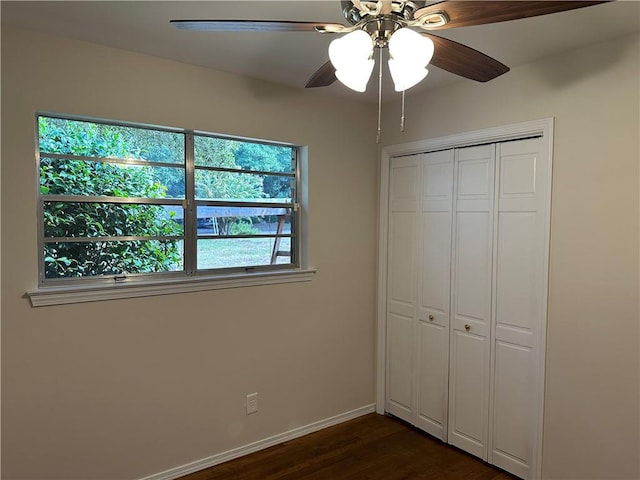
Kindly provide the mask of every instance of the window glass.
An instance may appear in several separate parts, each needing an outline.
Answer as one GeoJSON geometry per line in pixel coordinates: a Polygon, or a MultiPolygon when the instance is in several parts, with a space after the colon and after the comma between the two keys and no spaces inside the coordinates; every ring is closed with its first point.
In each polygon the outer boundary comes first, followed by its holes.
{"type": "Polygon", "coordinates": [[[78,203],[57,201],[55,202],[44,202],[44,234],[46,238],[64,237],[71,238],[115,236],[183,236],[184,232],[182,219],[181,206],[154,205],[147,204],[119,203],[78,203]]]}
{"type": "Polygon", "coordinates": [[[98,121],[79,120],[39,115],[37,121],[39,152],[41,282],[84,279],[145,278],[152,274],[189,276],[239,270],[268,269],[285,265],[297,267],[299,211],[297,207],[298,183],[295,147],[167,130],[98,121]]]}
{"type": "MultiPolygon", "coordinates": [[[[272,259],[274,241],[268,238],[206,239],[200,238],[198,242],[198,269],[214,269],[227,268],[231,266],[248,268],[273,264],[272,259]]],[[[288,237],[281,240],[281,248],[287,254],[275,258],[275,264],[292,264],[292,259],[289,246],[291,241],[288,237]]]]}
{"type": "Polygon", "coordinates": [[[80,156],[144,160],[152,162],[179,163],[184,165],[185,151],[184,134],[173,132],[76,120],[39,116],[39,143],[40,151],[44,153],[66,154],[80,156]]]}
{"type": "Polygon", "coordinates": [[[185,174],[184,167],[167,167],[132,165],[104,162],[73,160],[58,158],[41,157],[40,166],[40,188],[42,194],[55,195],[81,195],[127,197],[174,198],[185,198],[185,174]]]}
{"type": "Polygon", "coordinates": [[[116,241],[80,242],[57,242],[44,244],[45,278],[66,278],[89,277],[112,275],[125,275],[133,273],[153,273],[182,270],[183,266],[183,242],[174,240],[145,240],[125,241],[116,241]]]}
{"type": "Polygon", "coordinates": [[[292,153],[293,147],[287,146],[273,145],[199,135],[194,137],[194,157],[196,166],[233,169],[238,169],[254,171],[282,173],[294,173],[296,168],[294,157],[292,153]]]}
{"type": "Polygon", "coordinates": [[[266,199],[276,199],[281,202],[291,203],[294,195],[293,185],[295,178],[269,175],[261,175],[246,173],[238,173],[222,171],[196,170],[195,175],[196,199],[221,200],[227,200],[260,202],[266,199]]]}

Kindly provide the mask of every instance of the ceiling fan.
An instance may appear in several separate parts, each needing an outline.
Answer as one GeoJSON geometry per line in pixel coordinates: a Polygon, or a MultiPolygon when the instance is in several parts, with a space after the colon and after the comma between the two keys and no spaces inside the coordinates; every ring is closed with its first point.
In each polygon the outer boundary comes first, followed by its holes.
{"type": "MultiPolygon", "coordinates": [[[[420,39],[416,36],[411,37],[415,44],[413,56],[424,56],[420,49],[431,49],[432,57],[426,62],[457,75],[480,82],[487,82],[509,71],[509,67],[494,59],[472,48],[428,32],[434,30],[480,25],[550,14],[605,3],[609,0],[591,1],[569,0],[560,1],[490,0],[441,1],[427,5],[427,1],[367,0],[341,1],[343,14],[349,25],[322,22],[261,20],[170,20],[171,24],[180,29],[188,30],[230,32],[262,31],[275,32],[317,32],[325,34],[348,34],[359,31],[365,32],[371,40],[371,45],[380,49],[393,46],[392,39],[398,31],[405,28],[419,32],[420,39]]],[[[326,86],[336,82],[336,66],[333,58],[318,69],[305,84],[305,88],[326,86]]],[[[355,64],[363,67],[365,58],[352,57],[345,59],[347,66],[355,64]]],[[[368,44],[365,53],[370,67],[373,48],[369,54],[368,44]]],[[[408,39],[402,47],[409,50],[411,43],[408,39]]]]}
{"type": "Polygon", "coordinates": [[[271,32],[316,32],[324,34],[344,34],[329,45],[329,60],[314,73],[305,84],[306,88],[328,86],[338,80],[355,91],[364,92],[374,67],[374,48],[379,50],[378,109],[377,143],[380,143],[381,121],[383,49],[389,48],[388,66],[397,92],[402,92],[402,108],[400,128],[404,132],[404,91],[420,82],[428,73],[426,66],[430,63],[451,73],[480,82],[487,82],[509,71],[509,67],[477,50],[428,32],[435,30],[488,24],[550,14],[605,3],[611,0],[447,0],[434,3],[423,1],[374,0],[342,0],[342,11],[348,25],[333,23],[280,20],[170,20],[171,24],[180,29],[188,30],[230,32],[256,31],[271,32]]]}

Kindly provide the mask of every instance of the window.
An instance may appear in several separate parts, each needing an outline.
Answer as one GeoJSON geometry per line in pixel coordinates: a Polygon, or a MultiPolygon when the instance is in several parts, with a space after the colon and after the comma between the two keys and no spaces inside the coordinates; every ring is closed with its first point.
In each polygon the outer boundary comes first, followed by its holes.
{"type": "Polygon", "coordinates": [[[56,285],[133,283],[159,279],[192,278],[293,269],[300,266],[300,210],[297,205],[300,188],[298,148],[294,146],[225,137],[213,134],[48,115],[37,115],[39,153],[40,285],[56,285]]]}

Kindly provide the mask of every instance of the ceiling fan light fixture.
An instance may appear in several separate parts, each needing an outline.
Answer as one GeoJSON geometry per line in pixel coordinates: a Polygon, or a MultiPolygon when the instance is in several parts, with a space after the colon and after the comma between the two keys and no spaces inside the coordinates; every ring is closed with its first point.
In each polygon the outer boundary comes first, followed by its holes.
{"type": "Polygon", "coordinates": [[[389,41],[389,50],[390,56],[394,59],[424,67],[430,62],[433,56],[435,48],[432,40],[410,29],[411,28],[401,28],[394,32],[389,41]]]}
{"type": "Polygon", "coordinates": [[[365,61],[371,58],[374,46],[373,41],[369,35],[362,30],[356,30],[332,41],[329,46],[329,56],[332,63],[336,69],[340,69],[352,65],[356,63],[365,61]]]}
{"type": "Polygon", "coordinates": [[[412,87],[421,81],[427,76],[428,72],[426,68],[432,57],[434,52],[434,44],[432,40],[408,28],[399,28],[391,37],[389,41],[389,50],[390,58],[388,62],[389,67],[394,84],[395,91],[400,92],[404,91],[412,87]]]}
{"type": "Polygon", "coordinates": [[[428,72],[427,68],[410,63],[397,60],[392,58],[388,62],[389,68],[396,92],[401,92],[407,90],[422,81],[427,76],[428,72]]]}
{"type": "Polygon", "coordinates": [[[356,30],[346,35],[331,42],[329,48],[329,55],[331,62],[336,70],[335,74],[337,79],[346,86],[351,89],[360,92],[364,92],[374,67],[373,53],[374,43],[370,36],[362,30],[356,30]]]}

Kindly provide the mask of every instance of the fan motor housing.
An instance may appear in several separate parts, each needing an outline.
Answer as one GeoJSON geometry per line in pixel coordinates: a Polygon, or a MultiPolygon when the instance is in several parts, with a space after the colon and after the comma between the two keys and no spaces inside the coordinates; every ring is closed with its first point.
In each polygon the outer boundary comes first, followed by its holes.
{"type": "Polygon", "coordinates": [[[398,22],[396,17],[390,16],[384,16],[368,21],[362,29],[370,35],[376,47],[383,48],[387,46],[391,36],[397,30],[402,27],[402,24],[398,22]]]}
{"type": "MultiPolygon", "coordinates": [[[[393,11],[391,15],[407,20],[413,19],[413,13],[418,9],[426,5],[427,1],[393,1],[393,11]]],[[[349,0],[342,0],[341,2],[343,15],[350,24],[354,25],[366,18],[366,14],[362,12],[349,0]]]]}

